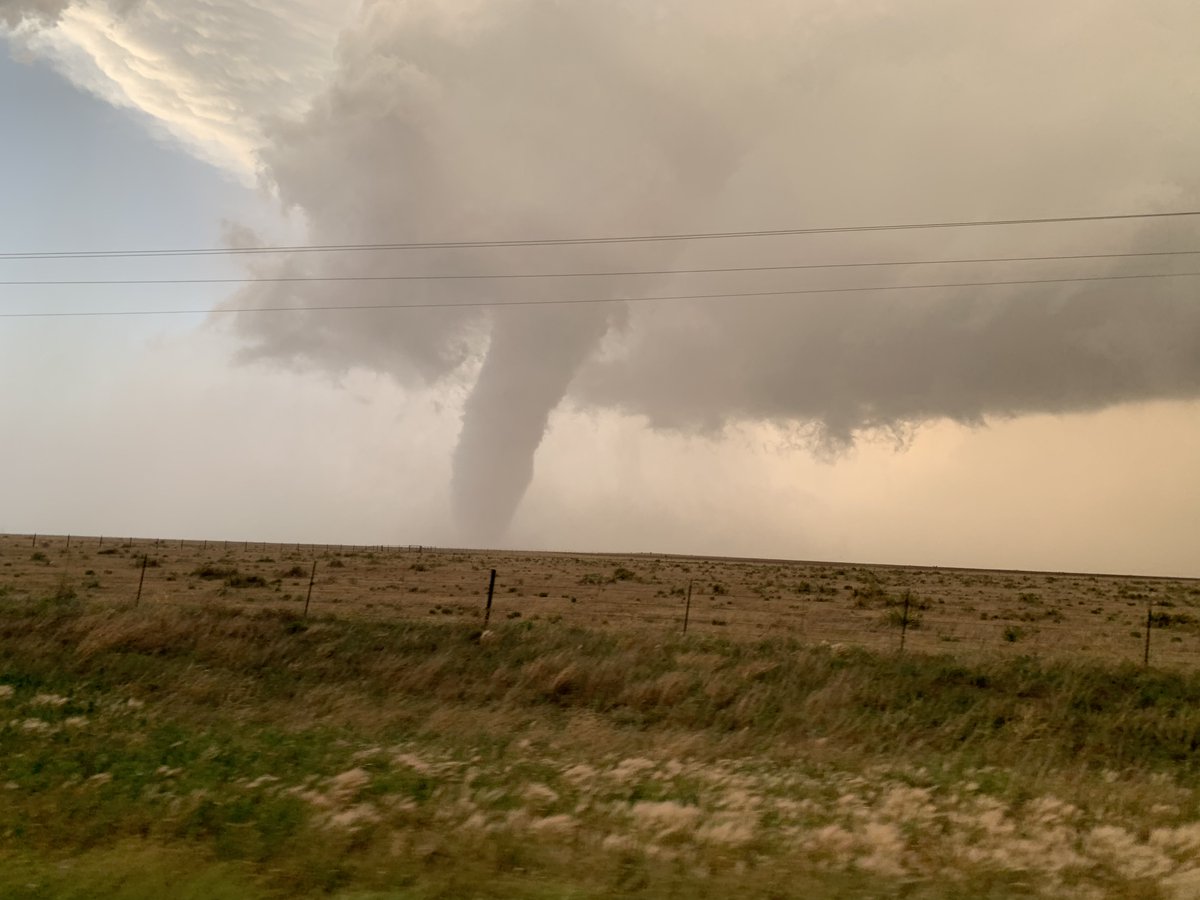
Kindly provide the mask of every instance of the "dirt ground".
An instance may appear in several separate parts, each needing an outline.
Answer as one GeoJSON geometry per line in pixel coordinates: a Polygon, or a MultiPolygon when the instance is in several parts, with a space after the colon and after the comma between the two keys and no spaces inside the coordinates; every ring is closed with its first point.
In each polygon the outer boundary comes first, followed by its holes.
{"type": "Polygon", "coordinates": [[[1151,621],[1150,660],[1155,667],[1192,668],[1200,661],[1200,580],[1188,579],[647,555],[585,554],[85,537],[0,535],[0,596],[75,594],[87,602],[156,605],[233,603],[304,610],[316,564],[308,615],[389,619],[449,617],[482,625],[491,569],[497,570],[491,619],[618,629],[682,630],[686,614],[688,631],[750,641],[765,636],[791,636],[801,641],[899,649],[903,632],[905,649],[975,658],[996,655],[1062,656],[1143,662],[1148,615],[1151,621]]]}

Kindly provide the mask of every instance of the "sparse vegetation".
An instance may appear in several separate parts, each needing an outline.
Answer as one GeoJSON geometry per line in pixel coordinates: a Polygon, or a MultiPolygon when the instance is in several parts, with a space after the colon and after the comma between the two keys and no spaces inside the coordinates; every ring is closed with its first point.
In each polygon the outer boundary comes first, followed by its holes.
{"type": "Polygon", "coordinates": [[[226,587],[237,588],[267,587],[268,583],[262,576],[254,574],[244,574],[234,571],[225,581],[226,587]]]}
{"type": "Polygon", "coordinates": [[[195,569],[192,573],[195,577],[208,580],[225,580],[238,575],[237,567],[220,565],[207,562],[195,569]]]}
{"type": "Polygon", "coordinates": [[[1147,857],[1164,878],[1187,872],[1193,858],[1200,768],[1193,745],[1200,728],[1200,676],[1119,667],[1040,664],[1026,657],[968,666],[944,656],[878,654],[776,640],[748,644],[714,638],[652,637],[513,623],[482,644],[456,622],[390,623],[325,619],[308,628],[289,614],[236,609],[67,611],[32,602],[7,607],[0,621],[6,656],[0,693],[7,720],[0,730],[8,792],[0,816],[5,871],[49,885],[65,877],[53,861],[69,853],[83,872],[128,854],[135,883],[145,859],[157,866],[188,858],[183,877],[227,886],[231,896],[348,896],[405,882],[430,895],[524,896],[533,881],[576,896],[660,896],[701,891],[770,897],[792,881],[799,858],[812,896],[843,890],[874,896],[901,876],[930,896],[968,885],[985,893],[1009,883],[1013,864],[1062,897],[1090,886],[1111,896],[1136,894],[1147,857]],[[1170,811],[1153,811],[1145,798],[1167,799],[1170,811]],[[1037,759],[1030,759],[1028,735],[1039,734],[1037,759]],[[938,823],[948,817],[959,823],[951,836],[938,823]]]}
{"type": "MultiPolygon", "coordinates": [[[[1140,665],[1147,599],[1128,609],[1110,580],[1008,576],[714,561],[532,557],[487,558],[427,550],[428,570],[413,571],[411,554],[318,556],[317,591],[307,620],[298,594],[227,591],[234,577],[260,588],[309,575],[305,559],[248,549],[207,559],[201,549],[163,561],[133,609],[139,566],[121,564],[114,571],[67,567],[49,543],[50,568],[31,560],[27,541],[5,553],[0,602],[0,897],[334,897],[340,900],[453,897],[783,897],[942,896],[1184,897],[1200,866],[1200,674],[1190,665],[1140,665]],[[503,572],[488,633],[480,630],[489,567],[503,572]],[[910,617],[907,651],[895,653],[906,590],[910,617]],[[695,580],[689,634],[679,632],[688,580],[695,580]],[[1096,642],[1092,654],[1063,652],[1069,640],[1096,642]],[[857,646],[824,636],[851,627],[857,646]],[[792,591],[801,571],[812,591],[792,591]]],[[[1154,652],[1184,662],[1195,656],[1197,595],[1163,581],[1154,594],[1154,652]]]]}

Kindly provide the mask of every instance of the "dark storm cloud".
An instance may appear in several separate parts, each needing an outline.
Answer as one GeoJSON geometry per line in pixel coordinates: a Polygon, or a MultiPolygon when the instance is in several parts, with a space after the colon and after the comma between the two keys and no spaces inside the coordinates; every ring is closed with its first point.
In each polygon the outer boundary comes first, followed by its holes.
{"type": "MultiPolygon", "coordinates": [[[[266,176],[308,220],[313,243],[520,238],[714,231],[1196,207],[1194,99],[1200,80],[1192,39],[1200,28],[1200,10],[1186,3],[867,4],[756,2],[377,2],[365,3],[360,24],[341,37],[336,79],[303,119],[275,125],[263,154],[266,176]]],[[[463,534],[482,542],[502,532],[526,488],[549,415],[562,399],[645,414],[654,425],[693,431],[747,418],[812,423],[827,447],[842,444],[863,428],[897,428],[942,416],[969,422],[1029,412],[1093,409],[1119,402],[1200,394],[1200,310],[1194,278],[617,306],[249,317],[241,324],[253,355],[333,368],[370,367],[405,380],[444,381],[479,374],[467,402],[453,479],[463,534]]],[[[1200,248],[1200,231],[1185,220],[1163,225],[1102,224],[575,248],[295,257],[278,271],[310,274],[607,270],[1200,248]]],[[[995,280],[1200,268],[1186,259],[1022,264],[726,276],[365,284],[333,294],[327,285],[256,286],[234,301],[276,304],[496,301],[995,280]]]]}

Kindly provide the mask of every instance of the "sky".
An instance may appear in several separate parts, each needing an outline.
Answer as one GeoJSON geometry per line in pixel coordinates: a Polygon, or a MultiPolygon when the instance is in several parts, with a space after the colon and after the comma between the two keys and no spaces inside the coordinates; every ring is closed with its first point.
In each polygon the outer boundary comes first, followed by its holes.
{"type": "Polygon", "coordinates": [[[225,0],[0,0],[0,281],[159,281],[165,284],[0,284],[0,415],[6,423],[0,481],[0,531],[695,554],[1200,576],[1200,277],[1200,216],[630,242],[527,243],[579,239],[1200,211],[1195,161],[1200,7],[1176,0],[1065,2],[607,0],[270,0],[252,5],[225,0]],[[399,244],[436,247],[170,256],[15,259],[17,253],[399,244]],[[118,316],[19,317],[14,314],[136,312],[118,316]]]}

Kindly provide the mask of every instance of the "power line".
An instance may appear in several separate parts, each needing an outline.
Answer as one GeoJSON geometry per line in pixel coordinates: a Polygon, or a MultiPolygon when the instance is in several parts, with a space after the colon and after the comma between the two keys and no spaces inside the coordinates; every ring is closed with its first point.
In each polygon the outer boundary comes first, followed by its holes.
{"type": "Polygon", "coordinates": [[[853,293],[977,287],[1013,286],[1192,277],[1200,277],[1200,271],[1188,272],[1093,276],[1054,278],[828,288],[813,288],[786,290],[621,297],[501,301],[472,301],[449,303],[427,302],[412,303],[224,308],[173,310],[131,310],[1,313],[0,318],[60,318],[222,314],[241,313],[350,311],[417,309],[438,309],[584,305],[715,299],[723,299],[853,293]]]}
{"type": "Polygon", "coordinates": [[[646,276],[735,273],[963,264],[980,264],[1010,262],[1067,261],[1200,255],[1200,250],[1122,252],[1089,254],[989,257],[781,265],[649,270],[512,273],[349,275],[315,276],[258,276],[214,278],[32,280],[0,280],[0,286],[105,286],[213,284],[377,282],[463,280],[488,280],[646,276]]]}
{"type": "Polygon", "coordinates": [[[504,240],[465,240],[420,242],[261,246],[257,247],[63,251],[8,252],[0,254],[0,260],[229,255],[269,253],[305,253],[316,252],[449,249],[587,245],[704,240],[886,231],[1074,223],[1200,216],[1200,210],[1022,218],[840,226],[764,230],[611,236],[572,238],[547,238],[504,240]]]}

